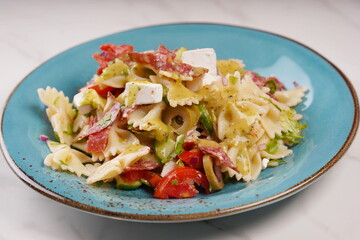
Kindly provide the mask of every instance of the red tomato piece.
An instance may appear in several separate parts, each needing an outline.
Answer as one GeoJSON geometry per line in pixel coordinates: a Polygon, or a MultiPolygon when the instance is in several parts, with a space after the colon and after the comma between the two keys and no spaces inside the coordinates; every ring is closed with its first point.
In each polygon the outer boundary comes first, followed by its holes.
{"type": "MultiPolygon", "coordinates": [[[[199,193],[199,192],[195,187],[193,184],[190,184],[186,182],[182,182],[175,184],[173,183],[166,188],[166,192],[168,193],[169,197],[178,198],[189,198],[193,197],[199,193]]],[[[157,197],[156,195],[153,196],[157,197]]],[[[161,198],[163,197],[158,197],[161,198]]]]}
{"type": "Polygon", "coordinates": [[[152,176],[148,181],[154,188],[159,184],[162,179],[160,175],[155,174],[155,175],[152,176]]]}
{"type": "Polygon", "coordinates": [[[123,179],[128,182],[132,182],[140,180],[145,180],[151,184],[151,186],[155,188],[162,178],[156,173],[150,171],[142,170],[128,170],[121,173],[122,180],[123,179]]]}
{"type": "Polygon", "coordinates": [[[185,141],[182,146],[184,147],[182,148],[186,151],[188,151],[196,147],[196,142],[192,141],[185,141]]]}
{"type": "Polygon", "coordinates": [[[191,149],[193,150],[186,151],[177,156],[180,158],[178,159],[180,159],[188,165],[193,168],[201,170],[203,167],[202,159],[203,157],[203,153],[200,151],[196,149],[191,149]]]}
{"type": "Polygon", "coordinates": [[[203,188],[208,194],[209,190],[209,183],[205,175],[200,171],[190,167],[180,167],[176,168],[170,172],[164,177],[161,180],[155,188],[154,197],[164,199],[166,199],[170,197],[179,198],[191,197],[195,196],[198,192],[194,185],[195,183],[203,188]]]}

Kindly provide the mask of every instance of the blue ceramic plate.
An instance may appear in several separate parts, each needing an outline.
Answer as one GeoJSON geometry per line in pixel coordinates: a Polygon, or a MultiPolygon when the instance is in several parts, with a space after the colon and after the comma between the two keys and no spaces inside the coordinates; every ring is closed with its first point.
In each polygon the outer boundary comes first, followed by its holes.
{"type": "Polygon", "coordinates": [[[114,218],[138,221],[189,221],[213,218],[237,213],[257,208],[285,198],[303,189],[314,181],[336,163],[348,148],[353,139],[358,126],[359,117],[358,102],[355,92],[348,79],[332,64],[314,51],[297,42],[275,34],[257,30],[233,26],[210,24],[176,24],[147,27],[118,33],[93,40],[70,49],[47,61],[27,76],[16,88],[8,100],[2,115],[1,132],[2,136],[1,147],[10,166],[21,179],[34,189],[52,199],[70,206],[93,213],[114,218]],[[244,60],[248,69],[258,72],[262,75],[276,75],[288,88],[293,88],[293,82],[308,87],[309,91],[304,101],[296,110],[304,115],[304,120],[310,126],[304,131],[305,141],[293,148],[294,154],[286,159],[287,164],[264,170],[258,180],[248,183],[228,184],[222,191],[208,195],[200,195],[191,199],[178,199],[164,200],[154,199],[150,193],[142,189],[131,191],[116,190],[109,185],[97,186],[85,184],[85,178],[79,178],[72,174],[53,171],[43,165],[43,159],[49,152],[45,144],[39,140],[39,134],[52,135],[51,128],[44,112],[44,107],[37,97],[37,89],[51,86],[63,91],[70,98],[91,78],[97,68],[97,63],[90,57],[103,43],[126,44],[134,45],[137,52],[156,48],[160,43],[172,49],[185,46],[189,49],[210,47],[215,49],[219,59],[238,58],[244,60]]]}

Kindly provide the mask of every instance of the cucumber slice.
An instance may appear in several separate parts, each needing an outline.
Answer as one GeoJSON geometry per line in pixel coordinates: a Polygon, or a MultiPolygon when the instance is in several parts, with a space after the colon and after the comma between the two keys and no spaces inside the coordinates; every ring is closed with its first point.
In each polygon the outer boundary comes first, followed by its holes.
{"type": "Polygon", "coordinates": [[[181,135],[177,136],[176,141],[175,141],[170,138],[165,142],[160,142],[155,140],[154,145],[154,151],[156,156],[160,159],[162,163],[166,163],[174,158],[178,155],[182,153],[183,149],[182,145],[183,145],[185,137],[185,135],[181,135]]]}
{"type": "Polygon", "coordinates": [[[163,163],[167,162],[170,159],[168,159],[171,153],[173,153],[175,149],[176,141],[170,138],[169,137],[166,142],[162,142],[155,140],[154,143],[154,151],[157,158],[163,163]]]}
{"type": "Polygon", "coordinates": [[[115,178],[116,182],[116,187],[117,189],[128,190],[133,190],[138,188],[142,185],[142,181],[138,180],[133,182],[128,182],[123,180],[120,176],[116,176],[115,178]]]}

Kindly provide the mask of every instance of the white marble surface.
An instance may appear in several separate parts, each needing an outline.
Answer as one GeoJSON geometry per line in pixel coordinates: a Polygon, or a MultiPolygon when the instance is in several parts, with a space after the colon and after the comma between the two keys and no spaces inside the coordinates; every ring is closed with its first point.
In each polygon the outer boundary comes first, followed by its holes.
{"type": "MultiPolygon", "coordinates": [[[[1,71],[0,86],[0,103],[2,107],[12,89],[31,71],[40,64],[60,52],[82,42],[104,35],[132,28],[157,24],[180,22],[211,22],[240,25],[270,31],[284,35],[302,42],[319,52],[335,64],[350,78],[359,95],[360,87],[360,0],[274,1],[200,1],[192,0],[170,1],[151,0],[115,1],[82,0],[54,1],[14,1],[0,0],[0,67],[1,71]]],[[[341,160],[312,186],[290,198],[260,209],[229,217],[193,223],[173,224],[154,224],[134,223],[104,218],[75,210],[46,198],[30,188],[17,178],[6,163],[3,156],[0,157],[0,240],[17,239],[190,239],[249,239],[360,239],[359,217],[360,213],[359,168],[360,168],[359,133],[353,144],[341,160]]]]}

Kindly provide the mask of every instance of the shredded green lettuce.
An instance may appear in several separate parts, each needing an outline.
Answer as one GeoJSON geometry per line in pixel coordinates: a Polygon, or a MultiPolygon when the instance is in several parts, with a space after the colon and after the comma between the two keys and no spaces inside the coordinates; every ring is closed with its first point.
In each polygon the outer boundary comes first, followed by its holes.
{"type": "Polygon", "coordinates": [[[281,137],[285,144],[290,145],[292,145],[300,142],[299,139],[304,139],[304,138],[301,134],[303,129],[307,127],[307,124],[294,120],[294,117],[296,113],[295,110],[291,109],[287,111],[281,111],[280,116],[280,120],[282,127],[286,129],[287,131],[283,133],[281,137]]]}
{"type": "Polygon", "coordinates": [[[70,135],[74,134],[73,130],[72,129],[72,125],[73,124],[69,123],[67,125],[67,131],[63,131],[64,134],[70,135]]]}
{"type": "Polygon", "coordinates": [[[112,121],[111,122],[112,113],[109,112],[105,114],[103,118],[99,121],[98,122],[97,124],[102,127],[104,128],[110,125],[112,121]]]}
{"type": "Polygon", "coordinates": [[[278,166],[282,164],[286,164],[287,162],[283,160],[279,159],[272,159],[274,160],[270,160],[268,163],[269,168],[270,167],[274,167],[278,166]]]}

